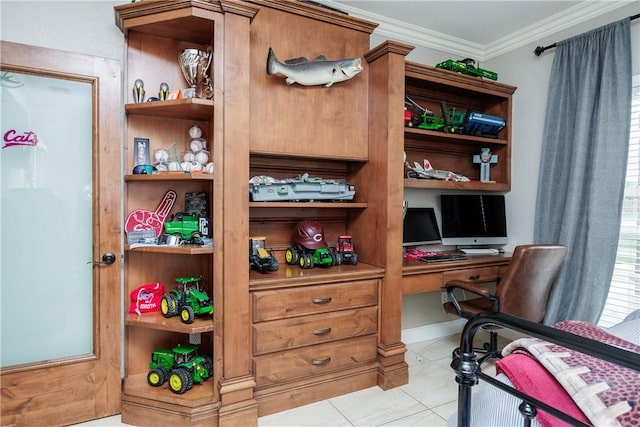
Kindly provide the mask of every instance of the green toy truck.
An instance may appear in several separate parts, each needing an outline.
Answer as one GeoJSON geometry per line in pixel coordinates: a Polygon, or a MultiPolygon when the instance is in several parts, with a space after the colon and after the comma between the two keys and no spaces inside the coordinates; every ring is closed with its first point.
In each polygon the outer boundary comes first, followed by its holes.
{"type": "Polygon", "coordinates": [[[188,215],[183,213],[178,213],[164,224],[164,233],[168,235],[174,235],[179,237],[190,243],[201,245],[205,244],[202,238],[208,236],[209,232],[209,219],[204,217],[200,217],[192,215],[188,215]]]}
{"type": "Polygon", "coordinates": [[[183,323],[191,324],[196,316],[204,316],[213,314],[213,302],[206,292],[202,287],[200,283],[201,278],[196,276],[188,276],[186,277],[180,277],[175,279],[176,287],[171,291],[162,297],[160,308],[163,315],[167,318],[175,316],[179,314],[183,323]]]}
{"type": "Polygon", "coordinates": [[[298,248],[292,246],[286,249],[285,254],[285,260],[289,265],[297,264],[304,269],[309,269],[318,266],[326,267],[336,265],[337,263],[336,257],[333,248],[318,248],[311,250],[302,247],[298,248]]]}
{"type": "Polygon", "coordinates": [[[470,58],[467,58],[457,61],[449,59],[434,66],[438,68],[461,73],[472,76],[486,78],[497,81],[498,77],[497,73],[477,67],[476,66],[476,61],[470,58]]]}
{"type": "Polygon", "coordinates": [[[198,356],[198,346],[191,344],[180,344],[171,350],[162,349],[153,351],[151,361],[149,365],[150,369],[147,375],[147,380],[148,384],[154,387],[158,387],[164,384],[168,380],[169,387],[171,391],[177,394],[182,394],[191,388],[193,384],[200,383],[212,377],[213,373],[213,363],[211,357],[207,356],[198,356]]]}

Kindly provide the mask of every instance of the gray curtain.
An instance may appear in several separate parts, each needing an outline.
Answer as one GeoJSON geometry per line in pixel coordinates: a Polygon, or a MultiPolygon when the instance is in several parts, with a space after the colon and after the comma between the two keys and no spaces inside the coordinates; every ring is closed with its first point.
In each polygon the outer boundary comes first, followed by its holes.
{"type": "Polygon", "coordinates": [[[551,324],[567,319],[597,322],[606,301],[615,262],[620,223],[620,218],[627,162],[630,126],[632,77],[631,66],[630,19],[622,20],[557,43],[551,74],[542,148],[535,219],[534,240],[539,243],[559,243],[568,246],[567,258],[551,292],[544,323],[551,324]]]}

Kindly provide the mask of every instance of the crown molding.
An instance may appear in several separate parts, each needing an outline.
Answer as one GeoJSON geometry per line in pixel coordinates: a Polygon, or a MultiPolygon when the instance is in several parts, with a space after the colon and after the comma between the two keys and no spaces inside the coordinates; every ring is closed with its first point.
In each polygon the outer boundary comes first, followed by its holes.
{"type": "Polygon", "coordinates": [[[501,55],[515,49],[535,42],[566,29],[632,3],[633,1],[585,1],[577,5],[566,9],[550,17],[495,41],[484,46],[485,60],[501,55]]]}
{"type": "Polygon", "coordinates": [[[565,29],[576,25],[621,7],[634,3],[634,0],[628,1],[584,1],[563,11],[488,44],[484,45],[466,40],[370,12],[330,0],[317,0],[318,2],[345,12],[353,16],[379,23],[373,34],[394,40],[401,41],[463,57],[471,57],[479,61],[485,61],[536,41],[565,29]]]}

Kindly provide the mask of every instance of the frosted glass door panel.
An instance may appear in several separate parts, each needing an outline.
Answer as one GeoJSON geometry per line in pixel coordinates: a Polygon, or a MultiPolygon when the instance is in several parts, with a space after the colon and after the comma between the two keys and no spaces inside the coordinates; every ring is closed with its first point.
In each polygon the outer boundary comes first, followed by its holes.
{"type": "Polygon", "coordinates": [[[1,367],[93,354],[93,321],[92,210],[93,95],[91,82],[30,75],[2,70],[1,90],[2,144],[0,151],[0,314],[0,363],[1,367]]]}

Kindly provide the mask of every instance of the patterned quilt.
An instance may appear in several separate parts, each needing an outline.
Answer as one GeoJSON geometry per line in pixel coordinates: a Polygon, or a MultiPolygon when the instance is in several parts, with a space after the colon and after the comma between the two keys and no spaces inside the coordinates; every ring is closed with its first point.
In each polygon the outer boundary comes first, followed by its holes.
{"type": "MultiPolygon", "coordinates": [[[[591,423],[596,426],[640,426],[640,373],[557,345],[534,338],[523,338],[513,342],[504,348],[503,355],[514,353],[525,354],[536,359],[558,381],[591,423]]],[[[558,329],[635,352],[640,354],[640,346],[621,339],[590,323],[577,321],[564,321],[553,326],[558,329]]]]}

